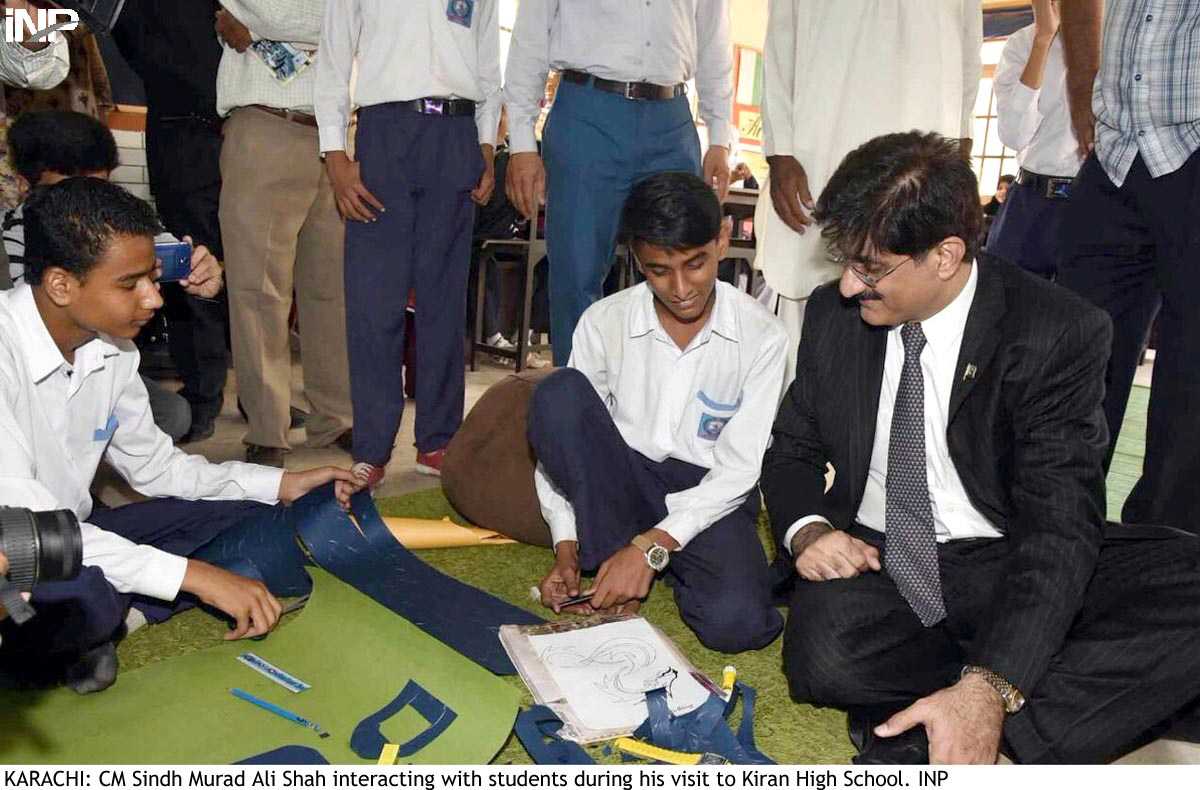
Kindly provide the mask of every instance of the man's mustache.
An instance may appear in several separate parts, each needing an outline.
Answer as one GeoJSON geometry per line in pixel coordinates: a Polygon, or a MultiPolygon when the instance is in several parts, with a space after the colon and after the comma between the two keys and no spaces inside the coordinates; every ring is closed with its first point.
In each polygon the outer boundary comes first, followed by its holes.
{"type": "Polygon", "coordinates": [[[879,300],[883,297],[878,292],[869,290],[855,296],[854,299],[856,303],[879,300]]]}

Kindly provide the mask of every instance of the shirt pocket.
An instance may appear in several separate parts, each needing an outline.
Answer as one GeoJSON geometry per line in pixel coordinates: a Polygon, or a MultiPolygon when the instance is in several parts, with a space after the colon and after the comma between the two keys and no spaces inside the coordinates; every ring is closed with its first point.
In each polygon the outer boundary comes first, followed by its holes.
{"type": "Polygon", "coordinates": [[[696,396],[695,410],[698,414],[697,421],[696,435],[698,439],[708,442],[715,442],[720,436],[725,426],[741,406],[742,398],[740,393],[734,398],[716,398],[711,396],[703,390],[699,390],[696,396]]]}

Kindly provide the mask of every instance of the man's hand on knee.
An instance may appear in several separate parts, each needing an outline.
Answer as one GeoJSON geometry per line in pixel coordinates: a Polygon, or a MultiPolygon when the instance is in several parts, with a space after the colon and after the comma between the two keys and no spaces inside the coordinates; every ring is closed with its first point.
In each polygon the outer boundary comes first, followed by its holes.
{"type": "MultiPolygon", "coordinates": [[[[555,561],[551,569],[539,585],[540,601],[557,613],[562,611],[560,602],[579,595],[580,572],[577,547],[577,542],[564,540],[555,545],[555,561]]],[[[586,608],[583,605],[566,610],[569,611],[586,608]]]]}
{"type": "Polygon", "coordinates": [[[181,590],[194,595],[204,603],[223,611],[235,620],[235,627],[223,637],[227,640],[258,636],[268,633],[277,623],[282,611],[282,605],[261,582],[231,572],[197,560],[189,560],[181,590]]]}
{"type": "Polygon", "coordinates": [[[802,531],[794,537],[792,547],[797,573],[807,581],[817,581],[853,578],[867,571],[880,571],[882,567],[879,551],[875,547],[844,532],[822,524],[812,524],[812,528],[823,532],[817,535],[802,531]]]}
{"type": "Polygon", "coordinates": [[[997,760],[1005,713],[1004,701],[994,687],[978,675],[967,675],[954,685],[921,699],[893,716],[874,730],[878,737],[893,737],[921,724],[925,728],[929,743],[929,755],[931,764],[994,764],[997,760]]]}

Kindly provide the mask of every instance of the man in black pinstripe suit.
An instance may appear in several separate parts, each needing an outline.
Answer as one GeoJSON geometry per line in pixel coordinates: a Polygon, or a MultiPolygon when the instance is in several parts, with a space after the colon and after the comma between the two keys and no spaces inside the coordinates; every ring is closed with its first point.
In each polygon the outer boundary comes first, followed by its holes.
{"type": "Polygon", "coordinates": [[[813,292],[798,353],[798,375],[781,404],[761,483],[780,553],[797,572],[784,644],[785,667],[795,700],[851,709],[851,733],[864,761],[994,762],[1000,748],[1022,763],[1109,761],[1145,741],[1200,697],[1200,538],[1163,527],[1106,525],[1103,461],[1108,436],[1101,406],[1112,329],[1106,315],[1066,291],[994,259],[975,256],[980,221],[975,177],[953,141],[914,132],[875,138],[847,156],[823,192],[815,212],[835,257],[845,268],[842,278],[813,292]],[[834,483],[826,492],[826,463],[834,468],[834,483]]]}

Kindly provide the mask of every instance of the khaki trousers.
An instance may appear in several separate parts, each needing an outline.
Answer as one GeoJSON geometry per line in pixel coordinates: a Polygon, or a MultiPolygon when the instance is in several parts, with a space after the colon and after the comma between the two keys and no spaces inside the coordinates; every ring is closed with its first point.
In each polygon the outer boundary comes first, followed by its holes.
{"type": "Polygon", "coordinates": [[[246,443],[289,449],[290,365],[288,321],[294,287],[300,328],[304,392],[312,408],[307,424],[309,444],[323,447],[351,426],[343,274],[343,224],[336,209],[331,186],[319,160],[318,130],[250,107],[236,108],[226,124],[221,155],[222,186],[219,213],[226,258],[232,349],[239,397],[250,421],[246,443]]]}

